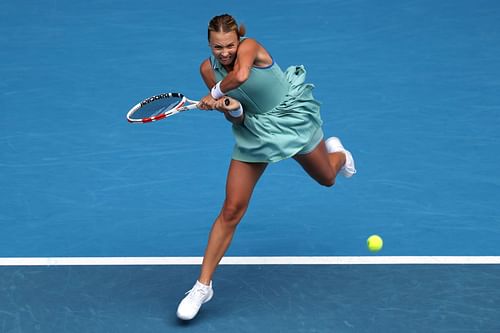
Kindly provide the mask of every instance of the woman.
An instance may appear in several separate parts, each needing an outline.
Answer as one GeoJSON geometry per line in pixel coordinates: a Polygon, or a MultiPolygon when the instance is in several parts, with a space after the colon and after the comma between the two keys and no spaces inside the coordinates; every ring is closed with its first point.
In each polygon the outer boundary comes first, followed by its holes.
{"type": "Polygon", "coordinates": [[[312,95],[313,85],[304,83],[306,71],[302,66],[292,66],[284,73],[275,62],[267,50],[254,39],[243,37],[245,33],[244,27],[238,25],[230,15],[225,14],[212,18],[208,25],[208,41],[213,55],[201,64],[201,76],[211,92],[200,101],[199,108],[207,110],[216,109],[224,113],[227,119],[233,123],[233,131],[236,141],[228,173],[226,185],[226,195],[222,209],[212,227],[198,280],[179,305],[177,314],[180,319],[189,320],[195,317],[203,303],[207,302],[213,297],[212,277],[217,266],[229,246],[237,226],[247,209],[254,187],[268,164],[292,157],[300,164],[311,177],[323,186],[333,186],[338,172],[349,178],[356,172],[352,156],[342,145],[339,139],[334,137],[324,141],[321,127],[322,123],[319,112],[319,104],[312,95]],[[231,97],[229,106],[225,106],[226,96],[231,97]]]}

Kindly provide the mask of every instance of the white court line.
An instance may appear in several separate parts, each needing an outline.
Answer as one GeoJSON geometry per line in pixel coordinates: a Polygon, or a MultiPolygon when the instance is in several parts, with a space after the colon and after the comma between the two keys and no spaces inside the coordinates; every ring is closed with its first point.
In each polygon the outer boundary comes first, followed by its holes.
{"type": "MultiPolygon", "coordinates": [[[[427,264],[439,264],[446,265],[450,264],[459,265],[482,264],[500,264],[500,256],[267,256],[263,257],[224,257],[221,262],[221,265],[367,265],[376,264],[380,265],[427,264]]],[[[33,257],[31,258],[0,258],[0,266],[91,266],[95,265],[99,266],[142,265],[200,265],[203,257],[55,257],[49,258],[33,257]]]]}

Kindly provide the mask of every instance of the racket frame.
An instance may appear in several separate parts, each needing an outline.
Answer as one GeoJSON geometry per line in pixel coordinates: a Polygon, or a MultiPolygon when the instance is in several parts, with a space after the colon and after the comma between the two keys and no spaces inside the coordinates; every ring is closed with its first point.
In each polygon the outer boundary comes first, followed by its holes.
{"type": "Polygon", "coordinates": [[[181,112],[197,108],[199,101],[192,100],[180,93],[175,93],[171,92],[169,93],[164,93],[150,97],[140,102],[130,109],[127,115],[127,120],[131,123],[147,123],[157,121],[174,115],[181,112]],[[182,98],[175,107],[161,114],[150,117],[139,119],[130,117],[143,106],[163,98],[173,98],[171,97],[182,98]]]}

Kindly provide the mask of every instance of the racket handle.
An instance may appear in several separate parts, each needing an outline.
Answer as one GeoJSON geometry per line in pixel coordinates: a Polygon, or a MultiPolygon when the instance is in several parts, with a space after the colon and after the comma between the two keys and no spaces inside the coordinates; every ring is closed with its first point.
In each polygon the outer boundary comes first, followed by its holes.
{"type": "Polygon", "coordinates": [[[228,106],[230,105],[230,101],[229,98],[225,98],[224,103],[227,107],[228,106]]]}

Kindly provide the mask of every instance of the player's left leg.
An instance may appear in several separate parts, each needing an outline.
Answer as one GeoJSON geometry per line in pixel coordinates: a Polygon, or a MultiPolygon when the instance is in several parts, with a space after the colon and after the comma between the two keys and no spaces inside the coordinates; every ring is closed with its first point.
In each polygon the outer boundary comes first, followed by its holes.
{"type": "Polygon", "coordinates": [[[344,153],[340,152],[328,154],[324,141],[322,140],[312,151],[304,154],[298,154],[293,157],[313,179],[323,186],[333,186],[335,183],[335,179],[338,172],[345,162],[345,157],[344,153]]]}
{"type": "Polygon", "coordinates": [[[338,138],[332,137],[325,141],[323,140],[310,152],[295,155],[294,158],[312,178],[322,185],[327,186],[333,186],[335,183],[335,179],[339,172],[343,174],[344,176],[349,177],[356,173],[354,165],[354,161],[350,152],[345,149],[338,138]]]}

